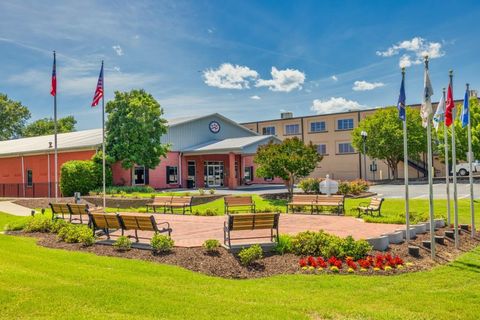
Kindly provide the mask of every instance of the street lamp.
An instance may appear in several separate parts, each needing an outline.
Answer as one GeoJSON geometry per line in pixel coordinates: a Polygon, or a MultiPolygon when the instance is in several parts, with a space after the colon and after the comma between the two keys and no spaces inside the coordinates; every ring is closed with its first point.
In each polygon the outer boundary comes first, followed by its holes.
{"type": "Polygon", "coordinates": [[[367,180],[367,176],[366,153],[366,143],[367,137],[368,135],[366,131],[362,131],[361,133],[363,144],[363,148],[364,166],[364,179],[367,180]]]}

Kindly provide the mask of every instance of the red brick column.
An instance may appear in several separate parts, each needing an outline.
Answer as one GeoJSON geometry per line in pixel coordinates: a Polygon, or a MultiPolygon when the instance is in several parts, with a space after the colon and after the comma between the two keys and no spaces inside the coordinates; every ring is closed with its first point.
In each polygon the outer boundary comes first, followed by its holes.
{"type": "Polygon", "coordinates": [[[235,177],[235,162],[236,158],[234,153],[232,152],[229,153],[228,162],[229,166],[228,171],[228,188],[231,189],[236,189],[237,185],[237,180],[235,177]]]}

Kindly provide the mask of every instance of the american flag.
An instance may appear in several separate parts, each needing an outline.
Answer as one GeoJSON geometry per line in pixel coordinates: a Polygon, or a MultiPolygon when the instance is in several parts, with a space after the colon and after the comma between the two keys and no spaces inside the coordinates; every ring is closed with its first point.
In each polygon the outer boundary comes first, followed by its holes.
{"type": "Polygon", "coordinates": [[[52,71],[51,86],[51,92],[50,92],[52,96],[56,96],[57,83],[56,74],[56,55],[55,50],[53,54],[54,56],[53,67],[52,71]]]}
{"type": "Polygon", "coordinates": [[[96,88],[91,106],[93,107],[97,106],[100,100],[103,96],[104,92],[103,83],[103,60],[102,63],[101,70],[99,76],[99,77],[96,88]]]}

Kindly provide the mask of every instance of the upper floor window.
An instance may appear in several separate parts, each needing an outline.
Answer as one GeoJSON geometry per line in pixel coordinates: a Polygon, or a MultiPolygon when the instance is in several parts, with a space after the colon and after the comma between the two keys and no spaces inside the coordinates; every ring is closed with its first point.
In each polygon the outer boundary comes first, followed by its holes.
{"type": "Polygon", "coordinates": [[[353,119],[349,118],[351,119],[338,119],[337,122],[337,130],[350,130],[354,128],[354,126],[353,119]]]}
{"type": "Polygon", "coordinates": [[[275,132],[275,127],[273,126],[267,126],[269,127],[264,127],[262,130],[262,134],[265,135],[273,135],[277,134],[275,132]]]}
{"type": "Polygon", "coordinates": [[[321,132],[326,131],[326,123],[323,121],[319,121],[321,122],[311,122],[310,125],[310,131],[313,132],[321,132]]]}
{"type": "Polygon", "coordinates": [[[285,127],[285,134],[288,135],[298,134],[300,133],[300,129],[299,124],[287,124],[285,127]]]}
{"type": "Polygon", "coordinates": [[[322,155],[326,155],[327,153],[326,144],[318,144],[317,146],[317,150],[318,154],[322,155]]]}
{"type": "Polygon", "coordinates": [[[349,143],[340,143],[338,144],[339,150],[339,154],[354,153],[355,151],[351,143],[347,142],[349,143]]]}

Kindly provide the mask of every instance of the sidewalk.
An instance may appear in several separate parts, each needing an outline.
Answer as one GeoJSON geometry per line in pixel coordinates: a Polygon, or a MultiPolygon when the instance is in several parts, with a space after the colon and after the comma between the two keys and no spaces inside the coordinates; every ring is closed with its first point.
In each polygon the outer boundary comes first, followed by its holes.
{"type": "Polygon", "coordinates": [[[32,210],[29,208],[18,205],[13,203],[9,201],[0,201],[0,212],[2,212],[13,215],[20,216],[30,216],[32,210]]]}

